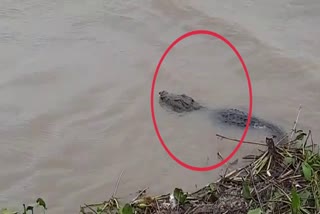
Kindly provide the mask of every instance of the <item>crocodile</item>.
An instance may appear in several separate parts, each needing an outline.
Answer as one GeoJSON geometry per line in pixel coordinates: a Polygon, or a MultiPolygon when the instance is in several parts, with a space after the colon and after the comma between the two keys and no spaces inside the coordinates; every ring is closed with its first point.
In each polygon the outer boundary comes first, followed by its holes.
{"type": "MultiPolygon", "coordinates": [[[[184,94],[175,94],[164,90],[159,92],[159,104],[163,107],[173,111],[177,113],[185,113],[202,110],[207,111],[209,110],[211,119],[220,123],[232,126],[241,128],[245,128],[247,124],[248,118],[248,114],[245,112],[235,108],[214,109],[214,110],[209,109],[193,99],[193,98],[184,94]]],[[[252,115],[249,125],[249,128],[258,129],[263,129],[271,133],[275,139],[279,140],[284,138],[285,134],[284,130],[278,126],[262,119],[252,115]]]]}

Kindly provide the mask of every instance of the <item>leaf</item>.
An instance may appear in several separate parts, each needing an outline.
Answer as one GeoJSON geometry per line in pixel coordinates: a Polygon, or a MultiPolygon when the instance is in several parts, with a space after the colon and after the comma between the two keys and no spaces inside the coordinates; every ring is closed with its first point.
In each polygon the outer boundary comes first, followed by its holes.
{"type": "Polygon", "coordinates": [[[212,182],[209,186],[211,191],[212,192],[216,191],[216,188],[214,184],[212,182]]]}
{"type": "Polygon", "coordinates": [[[285,163],[289,165],[293,164],[294,162],[294,158],[290,157],[285,157],[284,160],[285,163]]]}
{"type": "Polygon", "coordinates": [[[306,205],[306,203],[312,194],[310,191],[306,190],[302,191],[300,194],[299,192],[299,196],[301,200],[301,204],[302,206],[306,205]]]}
{"type": "Polygon", "coordinates": [[[184,204],[187,198],[187,194],[183,192],[183,190],[179,188],[175,188],[174,191],[174,197],[178,202],[180,204],[184,204]]]}
{"type": "Polygon", "coordinates": [[[300,133],[300,134],[296,136],[295,140],[301,140],[305,137],[304,136],[308,135],[305,133],[300,133]]]}
{"type": "Polygon", "coordinates": [[[277,190],[277,191],[274,192],[273,196],[273,200],[277,200],[283,196],[283,194],[277,190]]]}
{"type": "Polygon", "coordinates": [[[144,203],[139,203],[137,206],[140,208],[144,208],[148,207],[148,205],[144,203]]]}
{"type": "Polygon", "coordinates": [[[98,213],[102,213],[104,211],[102,206],[98,206],[100,207],[97,207],[96,212],[98,213]]]}
{"type": "Polygon", "coordinates": [[[41,198],[38,198],[36,201],[36,203],[40,206],[41,206],[45,209],[47,209],[45,201],[41,198]]]}
{"type": "Polygon", "coordinates": [[[28,205],[26,209],[26,211],[27,211],[31,210],[33,213],[34,206],[32,205],[28,205]]]}
{"type": "Polygon", "coordinates": [[[291,203],[292,213],[294,214],[298,214],[300,210],[301,204],[300,198],[298,194],[297,193],[296,188],[293,188],[291,192],[291,203]]]}
{"type": "Polygon", "coordinates": [[[120,210],[120,214],[134,214],[134,213],[133,209],[131,205],[127,203],[127,204],[124,205],[120,210]]]}
{"type": "Polygon", "coordinates": [[[13,211],[6,208],[4,208],[0,210],[0,214],[17,214],[18,212],[17,211],[13,211]]]}
{"type": "Polygon", "coordinates": [[[249,186],[247,182],[243,182],[243,197],[246,199],[251,199],[251,195],[249,186]]]}
{"type": "Polygon", "coordinates": [[[302,169],[304,176],[307,181],[311,181],[312,175],[312,168],[308,163],[304,162],[302,164],[302,169]]]}
{"type": "Polygon", "coordinates": [[[261,208],[256,208],[258,209],[250,210],[249,210],[247,214],[262,214],[262,212],[261,208]]]}
{"type": "Polygon", "coordinates": [[[314,167],[312,168],[320,167],[320,164],[316,163],[311,165],[314,167]]]}

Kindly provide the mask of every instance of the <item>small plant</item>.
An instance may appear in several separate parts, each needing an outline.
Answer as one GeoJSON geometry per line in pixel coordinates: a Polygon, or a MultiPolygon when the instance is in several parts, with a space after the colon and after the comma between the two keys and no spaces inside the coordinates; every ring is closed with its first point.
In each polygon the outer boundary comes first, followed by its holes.
{"type": "Polygon", "coordinates": [[[42,207],[43,208],[43,212],[44,214],[46,209],[47,210],[46,204],[44,200],[42,198],[38,198],[36,201],[36,203],[27,205],[23,204],[23,211],[21,212],[11,210],[7,208],[3,208],[0,210],[0,214],[27,214],[29,213],[34,214],[34,208],[38,207],[42,207]]]}
{"type": "Polygon", "coordinates": [[[175,188],[174,191],[173,196],[174,194],[174,197],[180,205],[184,205],[186,202],[186,201],[188,194],[184,192],[183,191],[183,190],[179,188],[175,188]]]}
{"type": "Polygon", "coordinates": [[[252,198],[250,190],[250,188],[247,181],[243,181],[243,185],[242,194],[245,199],[250,200],[252,198]]]}
{"type": "Polygon", "coordinates": [[[134,210],[131,205],[127,203],[128,204],[126,204],[122,207],[120,209],[120,214],[134,214],[134,210]]]}
{"type": "Polygon", "coordinates": [[[291,206],[292,214],[299,214],[300,212],[301,205],[301,201],[300,197],[297,192],[295,187],[294,187],[291,192],[291,206]]]}

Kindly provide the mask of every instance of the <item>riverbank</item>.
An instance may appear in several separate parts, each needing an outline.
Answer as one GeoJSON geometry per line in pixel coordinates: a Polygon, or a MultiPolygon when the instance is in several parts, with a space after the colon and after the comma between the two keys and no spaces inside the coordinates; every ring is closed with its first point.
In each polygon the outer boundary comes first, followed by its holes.
{"type": "Polygon", "coordinates": [[[141,191],[132,201],[125,203],[118,201],[115,196],[109,200],[102,203],[81,206],[80,213],[84,214],[95,213],[120,213],[124,214],[143,213],[183,213],[187,214],[206,213],[250,214],[277,213],[281,214],[290,213],[296,214],[301,213],[320,213],[320,186],[319,182],[320,170],[320,157],[319,152],[313,141],[311,131],[306,133],[301,130],[295,130],[292,134],[292,139],[285,144],[278,144],[271,138],[266,138],[266,150],[257,155],[249,155],[243,158],[251,160],[250,164],[243,168],[235,170],[222,176],[217,182],[209,184],[196,192],[190,193],[185,192],[181,189],[175,188],[172,193],[159,196],[150,196],[146,194],[146,190],[141,191]]]}
{"type": "MultiPolygon", "coordinates": [[[[179,188],[175,188],[171,193],[159,196],[151,196],[147,194],[147,189],[140,191],[136,197],[130,201],[126,202],[118,200],[116,196],[116,190],[110,200],[95,204],[85,204],[80,207],[80,214],[102,214],[119,213],[123,214],[146,213],[174,213],[195,214],[199,213],[238,214],[256,214],[279,213],[283,214],[290,213],[294,214],[303,213],[307,214],[320,213],[320,157],[319,150],[313,140],[311,131],[296,130],[296,126],[294,126],[292,134],[286,136],[289,140],[284,143],[274,142],[273,138],[266,138],[265,150],[261,151],[259,155],[248,155],[242,158],[249,160],[249,164],[242,168],[224,174],[218,181],[209,184],[197,191],[192,193],[188,193],[179,188]]],[[[27,205],[23,205],[23,211],[19,212],[6,209],[1,209],[0,214],[16,214],[21,213],[26,214],[40,208],[46,210],[46,204],[43,199],[38,198],[35,204],[27,205]]],[[[224,137],[229,140],[237,140],[224,137]]],[[[119,185],[120,176],[117,183],[119,185]]]]}

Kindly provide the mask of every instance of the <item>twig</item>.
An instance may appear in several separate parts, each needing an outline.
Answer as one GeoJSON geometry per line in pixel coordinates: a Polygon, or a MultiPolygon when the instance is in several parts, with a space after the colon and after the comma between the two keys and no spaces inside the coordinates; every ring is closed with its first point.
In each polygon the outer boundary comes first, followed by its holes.
{"type": "Polygon", "coordinates": [[[305,149],[306,147],[306,145],[311,134],[311,130],[309,130],[309,131],[306,138],[304,143],[303,146],[305,149]]]}
{"type": "Polygon", "coordinates": [[[271,186],[273,185],[271,184],[266,185],[264,188],[263,188],[258,191],[260,193],[264,191],[270,187],[271,186]]]}
{"type": "Polygon", "coordinates": [[[282,138],[275,143],[275,145],[277,145],[281,143],[284,139],[288,137],[288,134],[285,134],[282,138]]]}
{"type": "Polygon", "coordinates": [[[229,165],[236,165],[238,163],[239,159],[237,159],[229,163],[229,165]]]}
{"type": "MultiPolygon", "coordinates": [[[[300,104],[297,116],[295,121],[294,122],[293,128],[291,130],[291,134],[289,142],[293,141],[292,140],[293,135],[296,131],[296,127],[298,122],[299,117],[302,107],[300,104]]],[[[275,143],[275,145],[277,145],[281,143],[284,139],[288,137],[288,134],[285,134],[282,138],[275,143]]]]}
{"type": "Polygon", "coordinates": [[[122,171],[118,178],[114,191],[111,197],[112,198],[114,198],[115,194],[116,195],[119,185],[122,175],[124,171],[123,169],[122,171]]]}
{"type": "Polygon", "coordinates": [[[234,170],[227,174],[223,177],[219,179],[218,179],[217,183],[221,182],[224,178],[225,179],[229,178],[233,176],[237,173],[239,173],[247,167],[242,167],[244,168],[234,170]]]}
{"type": "MultiPolygon", "coordinates": [[[[277,147],[272,138],[266,138],[266,144],[244,141],[244,143],[267,146],[269,147],[260,155],[254,155],[253,161],[244,167],[231,171],[229,168],[232,163],[228,163],[226,171],[222,171],[221,176],[218,180],[205,186],[188,195],[187,200],[189,205],[178,202],[181,206],[171,211],[177,213],[181,213],[184,209],[186,214],[197,213],[212,212],[216,210],[220,207],[220,197],[225,194],[227,197],[235,195],[241,197],[238,193],[241,188],[242,181],[249,181],[250,188],[250,193],[252,197],[250,201],[243,206],[250,208],[260,206],[261,209],[266,207],[270,201],[275,201],[275,193],[279,193],[277,203],[272,206],[272,212],[281,213],[289,212],[290,206],[290,185],[300,185],[301,190],[309,188],[310,182],[305,180],[304,176],[299,172],[301,169],[301,164],[305,161],[304,148],[297,148],[277,147]],[[288,163],[283,159],[286,158],[292,158],[292,162],[288,163]]],[[[151,200],[140,200],[145,194],[147,187],[135,194],[138,195],[133,198],[130,204],[134,209],[137,205],[141,209],[141,213],[164,213],[170,209],[169,198],[171,194],[167,194],[151,198],[151,200]]],[[[106,208],[105,212],[107,212],[110,204],[110,214],[116,206],[119,208],[118,200],[115,198],[123,172],[122,171],[117,181],[113,195],[109,203],[104,204],[106,208]]],[[[310,129],[308,135],[305,137],[304,146],[311,140],[313,145],[312,134],[310,129]]],[[[301,105],[292,130],[296,132],[301,108],[301,105]]],[[[315,208],[308,203],[303,208],[314,213],[315,208]]],[[[223,207],[220,213],[230,213],[234,208],[223,207]]],[[[225,139],[238,142],[239,140],[230,138],[217,134],[215,136],[225,139]]],[[[88,212],[96,214],[95,208],[87,205],[84,207],[90,209],[88,212]]],[[[218,152],[217,155],[219,159],[223,159],[223,155],[218,152]]],[[[316,200],[316,194],[313,198],[309,198],[308,201],[316,200]]],[[[290,130],[286,134],[288,141],[290,134],[290,130]]],[[[229,201],[238,199],[226,198],[229,201]]],[[[221,206],[225,206],[223,202],[221,206]]]]}
{"type": "Polygon", "coordinates": [[[259,193],[256,188],[254,180],[252,173],[252,172],[251,170],[250,175],[252,182],[252,184],[254,188],[255,192],[257,196],[260,207],[262,210],[263,205],[262,207],[261,199],[259,193]]]}
{"type": "Polygon", "coordinates": [[[105,211],[105,210],[109,204],[112,200],[115,202],[117,208],[119,208],[117,200],[112,197],[109,201],[110,202],[105,202],[103,208],[101,210],[105,211]]]}
{"type": "Polygon", "coordinates": [[[132,202],[133,202],[138,199],[141,195],[145,193],[148,188],[147,186],[146,188],[144,188],[133,200],[132,198],[132,202]]]}
{"type": "Polygon", "coordinates": [[[290,179],[291,180],[302,177],[302,176],[298,174],[299,175],[293,175],[289,177],[284,178],[278,181],[280,183],[284,182],[286,180],[290,179]]]}
{"type": "MultiPolygon", "coordinates": [[[[233,138],[226,137],[219,134],[216,134],[216,136],[221,138],[224,139],[230,140],[233,141],[238,142],[241,141],[233,138]]],[[[265,146],[266,146],[266,144],[258,143],[257,142],[243,141],[243,143],[250,144],[258,145],[265,146]]]]}
{"type": "Polygon", "coordinates": [[[311,131],[310,133],[310,136],[312,148],[312,153],[314,153],[314,143],[311,131]]]}
{"type": "Polygon", "coordinates": [[[160,209],[159,204],[157,199],[155,199],[157,207],[157,213],[160,213],[160,209]]]}
{"type": "Polygon", "coordinates": [[[241,158],[244,159],[256,159],[260,157],[257,155],[247,155],[241,158]]]}
{"type": "Polygon", "coordinates": [[[224,159],[219,151],[218,153],[217,151],[217,155],[220,160],[223,160],[224,159]]]}
{"type": "Polygon", "coordinates": [[[190,207],[186,210],[185,214],[189,214],[190,213],[191,214],[191,212],[189,211],[194,210],[194,207],[190,207]]]}
{"type": "Polygon", "coordinates": [[[302,107],[300,104],[297,116],[295,122],[294,120],[294,125],[291,132],[290,140],[291,142],[294,132],[295,134],[297,124],[298,122],[299,117],[302,107]]]}
{"type": "Polygon", "coordinates": [[[223,173],[223,177],[224,179],[228,171],[229,167],[229,165],[228,165],[225,170],[224,175],[223,173]]]}
{"type": "Polygon", "coordinates": [[[86,208],[90,209],[93,213],[98,214],[95,210],[86,204],[84,204],[86,208]]]}
{"type": "Polygon", "coordinates": [[[86,206],[95,207],[103,205],[108,202],[104,201],[104,202],[98,203],[87,204],[86,206]]]}

